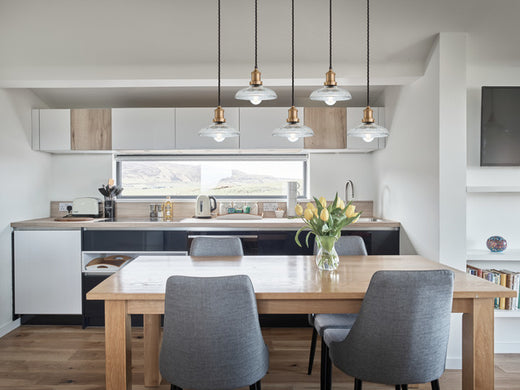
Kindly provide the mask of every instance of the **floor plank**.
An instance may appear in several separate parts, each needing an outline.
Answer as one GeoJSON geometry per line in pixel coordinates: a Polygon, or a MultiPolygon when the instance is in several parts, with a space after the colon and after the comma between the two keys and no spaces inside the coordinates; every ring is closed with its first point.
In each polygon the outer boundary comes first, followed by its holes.
{"type": "MultiPolygon", "coordinates": [[[[0,390],[14,389],[27,390],[104,390],[104,329],[92,327],[85,330],[75,326],[22,326],[0,339],[0,390]]],[[[267,390],[319,390],[319,344],[312,376],[306,375],[311,329],[293,328],[265,328],[263,333],[270,352],[270,367],[268,373],[262,382],[262,387],[267,390]]],[[[500,390],[520,389],[520,355],[497,355],[495,359],[495,389],[500,390]]],[[[132,360],[134,390],[144,390],[143,333],[141,328],[133,328],[132,335],[133,361],[132,360]]],[[[461,370],[447,370],[441,379],[441,389],[446,390],[457,390],[461,388],[461,370]]],[[[353,389],[353,379],[334,369],[333,376],[333,390],[353,389]]],[[[363,388],[367,390],[393,389],[393,387],[367,383],[363,388]]],[[[168,390],[169,386],[165,382],[157,389],[168,390]]],[[[420,385],[415,389],[424,390],[431,388],[426,385],[420,385]]]]}

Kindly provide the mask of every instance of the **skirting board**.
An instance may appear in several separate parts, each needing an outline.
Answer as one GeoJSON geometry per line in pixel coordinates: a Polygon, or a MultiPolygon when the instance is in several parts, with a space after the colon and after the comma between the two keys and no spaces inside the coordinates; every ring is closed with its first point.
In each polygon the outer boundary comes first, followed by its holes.
{"type": "Polygon", "coordinates": [[[446,360],[446,369],[449,369],[458,370],[462,369],[462,359],[460,358],[452,358],[448,357],[446,360]]]}
{"type": "Polygon", "coordinates": [[[10,322],[4,325],[0,328],[0,338],[9,333],[13,330],[17,328],[21,325],[21,323],[20,319],[17,319],[17,320],[10,322]]]}
{"type": "Polygon", "coordinates": [[[499,343],[495,342],[495,353],[512,354],[512,353],[516,354],[520,353],[520,342],[499,343]]]}

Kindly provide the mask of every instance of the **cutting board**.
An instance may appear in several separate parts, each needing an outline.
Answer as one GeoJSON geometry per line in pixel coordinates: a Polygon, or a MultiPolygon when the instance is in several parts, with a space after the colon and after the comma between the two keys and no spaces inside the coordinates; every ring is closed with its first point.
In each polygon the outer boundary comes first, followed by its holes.
{"type": "Polygon", "coordinates": [[[53,220],[60,222],[81,222],[92,221],[95,219],[91,217],[58,217],[60,218],[56,218],[53,220]]]}

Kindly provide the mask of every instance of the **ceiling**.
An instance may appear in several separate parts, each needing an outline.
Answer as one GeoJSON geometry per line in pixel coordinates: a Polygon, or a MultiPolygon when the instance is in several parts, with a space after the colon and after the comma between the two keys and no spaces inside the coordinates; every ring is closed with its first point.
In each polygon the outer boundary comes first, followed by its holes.
{"type": "MultiPolygon", "coordinates": [[[[0,87],[36,88],[36,93],[53,104],[61,105],[68,100],[76,105],[91,104],[96,95],[107,101],[122,102],[127,98],[130,103],[154,98],[162,106],[169,98],[170,92],[174,92],[173,102],[179,99],[206,99],[216,76],[216,0],[51,0],[0,0],[0,87]],[[179,87],[169,90],[172,80],[198,80],[202,87],[185,90],[179,87]],[[104,91],[104,87],[126,87],[126,91],[114,89],[104,91]],[[48,90],[57,86],[73,88],[69,90],[48,90]],[[87,92],[83,87],[89,83],[96,87],[87,92]]],[[[520,10],[520,0],[371,0],[372,79],[376,85],[406,84],[423,75],[425,63],[438,32],[466,32],[468,36],[467,64],[497,64],[520,65],[520,51],[511,49],[520,45],[520,25],[517,21],[520,10]]],[[[304,96],[308,89],[321,83],[328,66],[328,2],[324,0],[296,0],[296,61],[295,78],[311,80],[298,87],[298,94],[304,96]]],[[[365,0],[334,0],[334,67],[340,82],[354,90],[363,85],[365,72],[365,0]]],[[[259,65],[265,80],[279,80],[271,85],[286,86],[290,72],[290,0],[259,0],[259,65]]],[[[242,85],[247,81],[253,62],[253,0],[222,0],[222,77],[226,80],[239,80],[231,84],[242,85]]]]}

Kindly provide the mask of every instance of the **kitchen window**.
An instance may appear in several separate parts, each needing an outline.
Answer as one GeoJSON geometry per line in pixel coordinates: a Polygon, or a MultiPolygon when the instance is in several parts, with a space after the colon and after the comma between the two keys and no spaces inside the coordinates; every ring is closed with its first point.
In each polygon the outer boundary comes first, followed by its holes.
{"type": "Polygon", "coordinates": [[[190,155],[182,156],[135,156],[121,155],[116,157],[117,177],[118,184],[124,188],[121,198],[155,198],[169,196],[176,198],[193,198],[202,193],[216,196],[220,198],[283,198],[287,195],[287,181],[296,181],[300,184],[299,196],[305,196],[307,192],[307,155],[225,155],[203,156],[190,155]]]}

